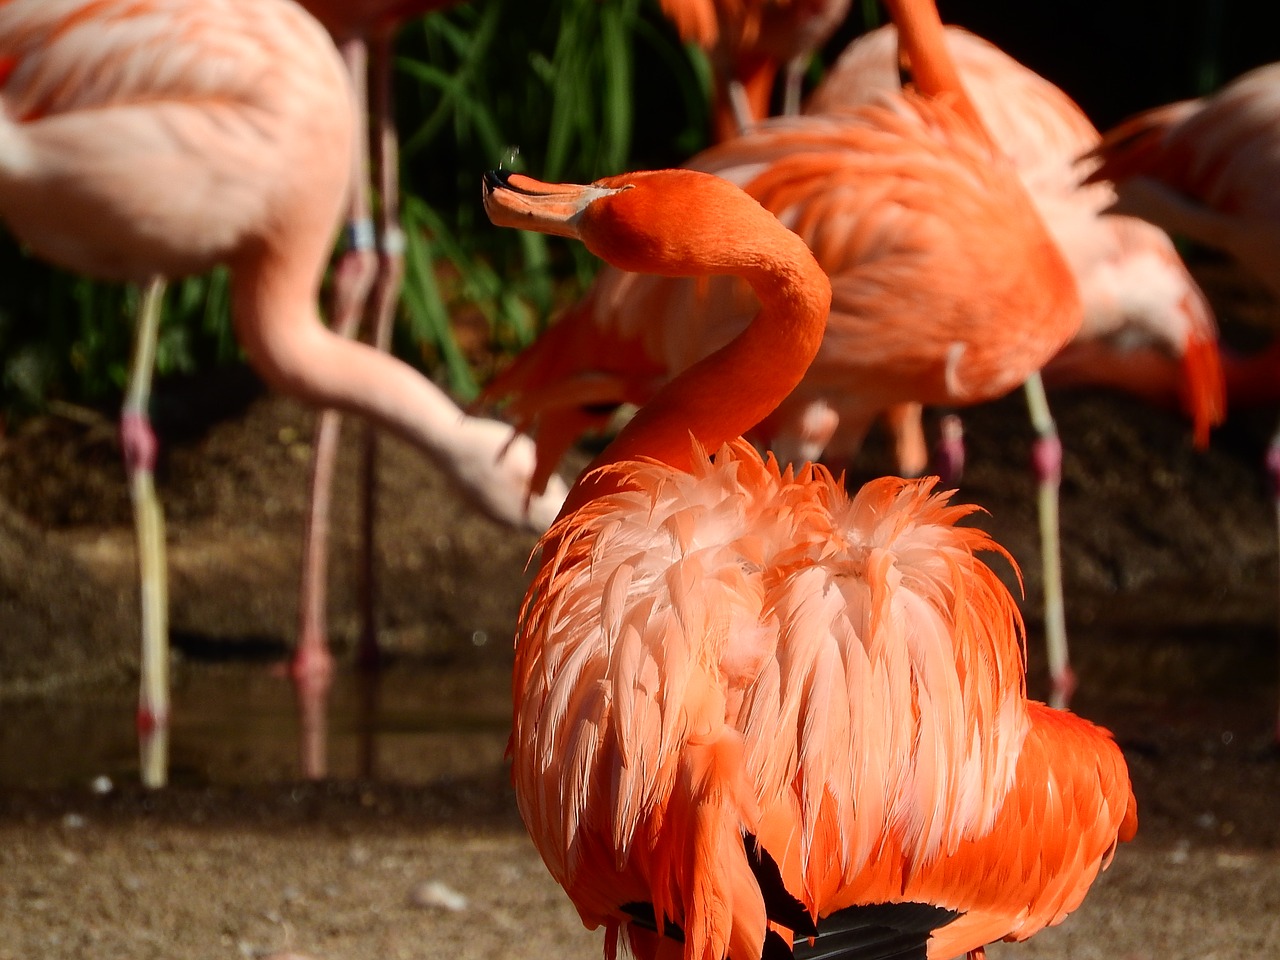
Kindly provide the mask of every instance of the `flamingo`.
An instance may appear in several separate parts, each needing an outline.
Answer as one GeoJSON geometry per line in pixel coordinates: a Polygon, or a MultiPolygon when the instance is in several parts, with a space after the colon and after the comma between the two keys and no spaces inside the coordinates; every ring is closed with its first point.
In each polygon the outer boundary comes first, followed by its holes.
{"type": "MultiPolygon", "coordinates": [[[[330,332],[321,322],[315,300],[349,184],[355,125],[353,94],[342,62],[322,26],[290,0],[0,0],[0,220],[38,256],[99,279],[148,283],[133,373],[121,420],[122,443],[138,515],[144,630],[139,720],[144,784],[165,783],[168,705],[162,520],[151,479],[157,444],[145,414],[160,278],[200,273],[221,262],[230,267],[234,330],[254,369],[271,387],[319,407],[332,407],[365,417],[423,450],[484,508],[498,517],[524,513],[535,452],[526,437],[512,441],[507,425],[465,417],[424,376],[399,360],[330,332]]],[[[554,492],[535,507],[555,514],[554,492]]]]}
{"type": "MultiPolygon", "coordinates": [[[[1035,372],[1077,332],[1082,314],[1072,277],[1005,157],[994,147],[960,86],[943,84],[925,63],[917,92],[886,93],[879,101],[828,114],[773,119],[692,159],[688,166],[724,177],[743,187],[807,241],[836,288],[823,349],[795,392],[751,434],[784,459],[851,459],[876,417],[922,403],[973,404],[997,398],[1025,382],[1037,432],[1046,630],[1056,705],[1064,704],[1075,682],[1069,669],[1057,538],[1056,499],[1060,444],[1035,372]],[[1048,246],[1061,269],[1051,296],[1010,283],[1014,265],[1048,246]],[[953,110],[935,100],[954,100],[963,107],[953,110]]],[[[639,276],[606,267],[585,299],[490,384],[490,397],[511,396],[517,421],[536,428],[540,463],[535,486],[576,436],[603,421],[602,412],[623,401],[644,403],[659,383],[725,343],[748,322],[757,304],[748,287],[732,277],[680,278],[639,276]]]]}
{"type": "Polygon", "coordinates": [[[708,57],[712,74],[712,128],[716,141],[729,140],[769,115],[773,85],[780,65],[784,66],[784,115],[799,113],[801,81],[809,60],[846,18],[851,0],[660,0],[664,12],[675,25],[683,41],[698,45],[708,57]]]}
{"type": "MultiPolygon", "coordinates": [[[[1101,161],[1085,182],[1111,181],[1118,197],[1113,209],[1151,221],[1172,232],[1227,252],[1262,282],[1274,296],[1280,297],[1280,201],[1273,186],[1280,175],[1280,63],[1271,63],[1246,72],[1210,96],[1157,107],[1128,119],[1106,133],[1091,155],[1101,161]]],[[[1276,429],[1265,456],[1280,534],[1280,428],[1276,429]]],[[[1232,378],[1245,387],[1261,370],[1273,379],[1278,369],[1274,351],[1268,351],[1251,364],[1232,370],[1232,378]]],[[[1280,741],[1280,712],[1273,735],[1280,741]]]]}
{"type": "MultiPolygon", "coordinates": [[[[498,170],[484,178],[485,207],[493,223],[581,239],[590,251],[623,269],[702,278],[731,272],[749,281],[762,307],[747,329],[665,385],[579,478],[541,546],[540,567],[525,599],[517,638],[510,756],[518,806],[537,849],[589,928],[605,927],[607,957],[624,941],[639,958],[835,956],[976,957],[995,939],[1025,939],[1073,911],[1116,848],[1136,831],[1136,806],[1122,754],[1105,729],[1025,698],[1017,604],[977,552],[999,549],[984,533],[956,525],[968,511],[933,492],[934,480],[875,479],[853,497],[821,465],[782,469],[739,437],[783,401],[818,355],[832,295],[831,283],[803,241],[735,185],[696,170],[615,175],[588,186],[549,184],[498,170]]],[[[908,38],[936,51],[941,22],[911,2],[891,5],[908,38]]],[[[1045,244],[1015,276],[1033,286],[1057,291],[1061,266],[1045,244]]]]}
{"type": "MultiPolygon", "coordinates": [[[[1076,277],[1084,312],[1080,332],[1042,370],[1046,386],[1095,384],[1147,393],[1143,371],[1161,366],[1162,355],[1179,359],[1183,384],[1174,395],[1191,414],[1196,445],[1206,446],[1210,429],[1221,422],[1225,407],[1216,326],[1205,296],[1190,275],[1167,234],[1142,219],[1103,213],[1116,199],[1106,183],[1080,187],[1077,159],[1100,142],[1100,133],[1066,93],[989,42],[961,28],[948,25],[945,38],[965,86],[993,138],[1010,159],[1076,277]]],[[[822,114],[858,106],[900,86],[896,29],[890,24],[861,36],[843,52],[806,103],[806,112],[822,114]]],[[[894,431],[897,448],[911,452],[898,466],[913,475],[924,470],[925,445],[920,430],[919,407],[899,412],[894,431]]],[[[951,462],[962,462],[963,452],[943,442],[941,454],[951,462]]]]}

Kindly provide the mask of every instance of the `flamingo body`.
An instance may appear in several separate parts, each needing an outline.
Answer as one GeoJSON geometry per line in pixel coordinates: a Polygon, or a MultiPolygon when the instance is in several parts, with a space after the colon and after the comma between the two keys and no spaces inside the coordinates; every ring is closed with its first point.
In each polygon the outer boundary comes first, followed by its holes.
{"type": "MultiPolygon", "coordinates": [[[[1094,153],[1101,162],[1089,179],[1112,181],[1117,192],[1116,209],[1150,220],[1173,232],[1227,252],[1264,284],[1273,295],[1280,298],[1280,202],[1274,187],[1280,168],[1280,62],[1252,69],[1208,97],[1171,104],[1139,114],[1107,132],[1094,153]]],[[[1228,387],[1243,404],[1276,396],[1277,350],[1274,344],[1254,357],[1228,363],[1228,387]]],[[[1270,442],[1265,461],[1280,531],[1280,431],[1278,427],[1270,442]]],[[[1273,735],[1280,742],[1280,716],[1273,735]]]]}
{"type": "MultiPolygon", "coordinates": [[[[362,415],[422,449],[477,503],[494,516],[545,527],[557,511],[564,487],[530,500],[527,483],[534,466],[534,447],[503,424],[467,417],[424,376],[399,360],[331,333],[320,321],[316,299],[350,180],[356,123],[354,98],[341,60],[325,30],[292,0],[3,0],[0,8],[0,219],[35,252],[70,269],[103,279],[138,281],[200,272],[219,262],[230,266],[233,321],[238,339],[255,369],[270,386],[306,402],[362,415]]],[[[144,573],[144,628],[143,687],[168,644],[163,618],[163,536],[150,479],[156,446],[145,417],[149,355],[141,349],[121,424],[129,476],[143,474],[152,519],[139,523],[144,573]]],[[[138,721],[144,731],[167,723],[167,703],[143,702],[138,721]]],[[[143,775],[153,786],[163,782],[163,770],[143,775]]],[[[158,297],[147,299],[157,316],[158,297]]]]}
{"type": "MultiPolygon", "coordinates": [[[[1216,326],[1205,296],[1188,273],[1169,237],[1161,229],[1137,218],[1103,213],[1116,197],[1106,184],[1079,185],[1079,157],[1097,146],[1101,136],[1082,110],[1060,89],[985,40],[959,27],[946,27],[946,41],[966,88],[991,136],[1009,158],[1071,268],[1080,292],[1083,311],[1081,330],[1043,370],[1048,385],[1100,384],[1125,390],[1132,369],[1132,392],[1156,399],[1142,372],[1161,355],[1181,364],[1182,386],[1170,392],[1173,406],[1181,395],[1200,445],[1207,443],[1210,428],[1221,422],[1224,411],[1222,376],[1218,360],[1216,326]]],[[[900,87],[896,28],[890,24],[858,38],[845,50],[806,104],[807,113],[830,113],[872,101],[900,87]]]]}
{"type": "MultiPolygon", "coordinates": [[[[952,957],[1002,937],[1022,938],[1065,917],[1137,821],[1123,758],[1105,730],[1025,700],[1020,620],[1014,600],[976,553],[995,548],[983,533],[956,524],[967,511],[932,493],[932,481],[878,480],[851,498],[823,467],[778,468],[739,437],[790,396],[820,353],[835,287],[806,243],[745,192],[700,170],[621,175],[582,188],[497,173],[485,177],[485,207],[494,223],[574,237],[619,269],[692,278],[709,289],[722,274],[741,277],[760,306],[750,324],[660,388],[574,485],[559,519],[542,540],[540,566],[522,609],[516,648],[511,754],[518,805],[537,848],[589,927],[605,926],[608,957],[623,940],[638,958],[757,960],[784,956],[816,936],[818,955],[952,957]]],[[[920,49],[941,33],[935,10],[910,0],[896,5],[920,49]]],[[[1027,265],[1040,292],[1060,290],[1063,268],[1046,239],[1027,265]]],[[[911,298],[887,254],[880,279],[905,305],[911,298]]],[[[765,193],[785,195],[790,181],[780,177],[765,193]]],[[[930,194],[903,188],[927,210],[930,194]]]]}
{"type": "Polygon", "coordinates": [[[1117,209],[1140,216],[1169,230],[1229,252],[1280,296],[1280,202],[1271,186],[1280,162],[1280,64],[1270,64],[1249,71],[1209,97],[1167,105],[1142,113],[1107,132],[1096,151],[1101,163],[1089,179],[1113,181],[1118,194],[1117,209]]]}

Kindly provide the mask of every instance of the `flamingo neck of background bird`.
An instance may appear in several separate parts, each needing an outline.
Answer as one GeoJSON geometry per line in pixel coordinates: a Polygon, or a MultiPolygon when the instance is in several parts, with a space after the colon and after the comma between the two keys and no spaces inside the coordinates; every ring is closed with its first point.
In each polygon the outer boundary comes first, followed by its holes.
{"type": "Polygon", "coordinates": [[[884,0],[897,29],[901,53],[906,55],[913,83],[918,92],[929,98],[946,99],[957,113],[990,145],[994,145],[962,83],[954,60],[946,44],[944,28],[934,0],[884,0]]]}
{"type": "Polygon", "coordinates": [[[330,407],[367,417],[430,455],[447,461],[465,450],[464,417],[443,393],[410,366],[363,343],[348,340],[332,332],[322,323],[316,302],[319,274],[309,269],[291,268],[284,258],[269,254],[259,258],[248,258],[233,267],[233,315],[239,340],[256,372],[273,388],[319,407],[330,407]]]}
{"type": "MultiPolygon", "coordinates": [[[[614,474],[591,474],[594,469],[634,458],[655,458],[679,470],[690,470],[694,453],[691,438],[712,454],[725,442],[742,435],[771,414],[801,380],[820,348],[830,307],[830,282],[802,240],[773,220],[778,228],[752,250],[745,250],[738,267],[716,271],[736,274],[749,283],[763,306],[751,324],[729,344],[684,371],[646,404],[584,473],[567,498],[562,516],[618,488],[619,480],[614,474]]],[[[725,236],[750,236],[749,230],[725,236]]]]}

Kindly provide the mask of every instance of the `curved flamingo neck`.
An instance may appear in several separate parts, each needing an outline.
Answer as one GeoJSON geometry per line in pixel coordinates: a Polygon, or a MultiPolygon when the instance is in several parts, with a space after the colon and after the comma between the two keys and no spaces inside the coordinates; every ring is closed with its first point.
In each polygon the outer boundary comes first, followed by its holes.
{"type": "Polygon", "coordinates": [[[719,250],[717,267],[688,274],[733,273],[751,285],[763,306],[751,324],[727,345],[685,370],[645,405],[589,467],[571,491],[561,512],[561,517],[620,486],[621,481],[612,474],[595,472],[599,468],[638,457],[658,460],[685,472],[693,467],[693,440],[711,452],[757,425],[780,404],[801,380],[822,343],[831,299],[830,282],[802,240],[770,216],[772,227],[762,237],[758,222],[743,225],[743,230],[724,233],[719,239],[757,236],[736,253],[737,264],[725,260],[725,250],[719,250]]]}
{"type": "Polygon", "coordinates": [[[946,44],[944,28],[933,0],[884,0],[898,31],[900,49],[906,55],[915,88],[926,97],[946,99],[960,116],[990,144],[994,145],[962,83],[954,60],[946,44]]]}

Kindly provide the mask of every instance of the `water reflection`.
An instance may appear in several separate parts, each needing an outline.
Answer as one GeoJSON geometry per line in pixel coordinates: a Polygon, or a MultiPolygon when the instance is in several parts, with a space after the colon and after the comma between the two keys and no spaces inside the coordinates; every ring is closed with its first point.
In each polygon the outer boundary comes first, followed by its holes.
{"type": "MultiPolygon", "coordinates": [[[[490,775],[502,766],[510,720],[509,663],[500,656],[441,668],[437,662],[395,661],[372,678],[344,668],[336,675],[328,713],[330,775],[337,778],[381,779],[413,784],[490,775]]],[[[299,775],[299,727],[291,685],[277,670],[260,662],[187,662],[176,671],[171,736],[171,780],[178,784],[251,784],[295,780],[299,775]]],[[[137,738],[133,721],[136,693],[133,682],[63,691],[55,698],[0,703],[0,787],[55,788],[89,784],[103,776],[118,784],[138,781],[137,738]]]]}

